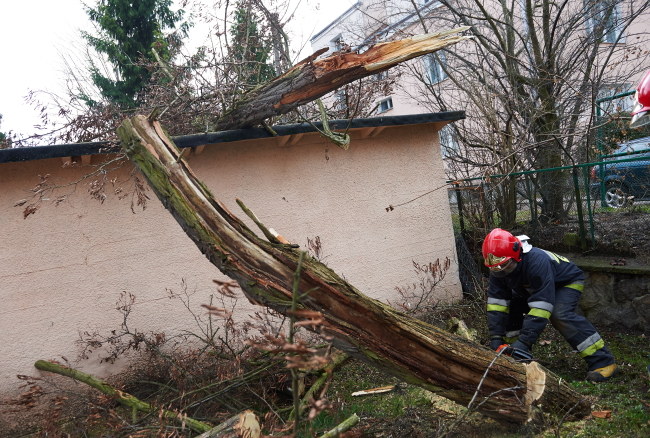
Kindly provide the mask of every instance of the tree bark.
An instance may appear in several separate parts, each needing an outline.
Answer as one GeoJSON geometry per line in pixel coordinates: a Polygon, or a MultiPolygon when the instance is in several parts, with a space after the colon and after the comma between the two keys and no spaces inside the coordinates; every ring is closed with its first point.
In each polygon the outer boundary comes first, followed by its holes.
{"type": "Polygon", "coordinates": [[[318,52],[299,63],[284,74],[246,94],[232,109],[223,115],[217,123],[215,129],[219,131],[253,126],[260,123],[267,118],[284,114],[323,95],[355,80],[384,71],[400,63],[419,56],[430,53],[468,38],[457,34],[470,28],[461,27],[453,30],[432,34],[420,35],[410,38],[378,44],[371,47],[363,53],[339,53],[323,59],[314,59],[324,51],[318,52]]]}
{"type": "MultiPolygon", "coordinates": [[[[310,257],[305,257],[302,262],[298,289],[311,292],[301,299],[301,308],[321,312],[325,321],[320,328],[326,334],[332,336],[336,347],[409,383],[417,385],[466,406],[472,401],[472,407],[486,415],[505,421],[524,423],[539,406],[545,412],[569,419],[577,419],[589,414],[589,404],[556,375],[536,364],[524,365],[503,357],[495,358],[495,353],[486,348],[400,313],[391,307],[364,295],[325,265],[310,257]]],[[[274,244],[260,238],[221,204],[195,176],[159,123],[141,115],[124,121],[118,132],[124,150],[146,177],[161,201],[208,259],[224,273],[237,281],[250,301],[286,314],[292,305],[293,275],[297,268],[300,252],[286,245],[274,244]]]]}

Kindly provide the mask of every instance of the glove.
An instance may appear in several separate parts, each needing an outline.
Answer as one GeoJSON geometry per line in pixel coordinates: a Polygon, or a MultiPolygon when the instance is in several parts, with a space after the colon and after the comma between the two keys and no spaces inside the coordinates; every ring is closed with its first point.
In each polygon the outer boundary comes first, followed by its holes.
{"type": "Polygon", "coordinates": [[[516,340],[515,342],[510,345],[513,349],[521,351],[526,353],[531,354],[529,346],[519,340],[516,340]]]}
{"type": "Polygon", "coordinates": [[[518,340],[511,345],[512,351],[511,356],[516,360],[522,362],[529,362],[534,360],[531,352],[529,346],[518,340]]]}
{"type": "Polygon", "coordinates": [[[490,344],[489,344],[491,349],[497,351],[499,347],[503,344],[504,344],[504,340],[503,337],[495,337],[490,339],[490,344]]]}
{"type": "Polygon", "coordinates": [[[521,342],[517,341],[511,345],[507,344],[502,344],[495,350],[499,353],[510,356],[514,359],[519,362],[530,362],[534,360],[528,346],[521,342]]]}

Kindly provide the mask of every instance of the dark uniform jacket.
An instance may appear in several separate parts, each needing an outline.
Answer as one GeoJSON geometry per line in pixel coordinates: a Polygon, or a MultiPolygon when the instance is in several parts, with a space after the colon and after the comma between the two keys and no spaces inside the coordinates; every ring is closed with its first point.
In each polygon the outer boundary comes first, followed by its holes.
{"type": "Polygon", "coordinates": [[[503,277],[498,277],[493,274],[490,275],[488,291],[488,325],[491,338],[505,335],[509,309],[511,300],[524,299],[530,308],[530,312],[524,317],[523,325],[520,331],[519,340],[530,347],[535,343],[548,322],[553,311],[556,291],[563,287],[571,287],[578,290],[582,290],[584,275],[581,269],[567,259],[554,253],[537,248],[533,248],[528,252],[522,255],[522,259],[512,273],[503,277]]]}

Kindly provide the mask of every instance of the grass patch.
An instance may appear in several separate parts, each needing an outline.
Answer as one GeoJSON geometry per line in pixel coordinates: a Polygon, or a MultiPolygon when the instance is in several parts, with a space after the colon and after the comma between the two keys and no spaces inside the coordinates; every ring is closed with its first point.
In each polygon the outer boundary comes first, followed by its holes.
{"type": "Polygon", "coordinates": [[[643,205],[634,204],[621,208],[614,208],[603,206],[605,207],[599,205],[593,208],[593,214],[599,213],[616,214],[641,213],[650,213],[650,205],[645,204],[643,205]]]}

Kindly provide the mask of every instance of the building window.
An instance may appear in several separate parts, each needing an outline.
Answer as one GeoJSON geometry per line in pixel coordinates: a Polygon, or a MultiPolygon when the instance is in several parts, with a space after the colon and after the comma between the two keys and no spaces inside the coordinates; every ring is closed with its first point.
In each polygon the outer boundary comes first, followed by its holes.
{"type": "Polygon", "coordinates": [[[388,72],[387,70],[374,75],[374,79],[377,81],[381,81],[386,80],[389,78],[388,72]]]}
{"type": "Polygon", "coordinates": [[[459,146],[457,141],[455,132],[450,125],[446,125],[439,131],[439,135],[442,155],[444,157],[448,157],[459,151],[459,146]]]}
{"type": "Polygon", "coordinates": [[[594,36],[595,40],[605,43],[611,43],[624,42],[621,36],[623,26],[621,10],[621,4],[616,0],[585,0],[586,15],[588,18],[586,23],[588,32],[594,36]]]}
{"type": "Polygon", "coordinates": [[[347,110],[348,106],[347,103],[347,97],[346,93],[344,89],[339,89],[335,91],[334,96],[334,106],[335,110],[339,111],[343,111],[347,110]]]}
{"type": "Polygon", "coordinates": [[[447,78],[447,76],[444,70],[443,66],[446,65],[446,56],[444,52],[437,52],[439,53],[430,54],[425,58],[426,76],[430,84],[434,84],[442,81],[447,78]]]}
{"type": "Polygon", "coordinates": [[[393,108],[393,104],[391,96],[387,98],[382,100],[378,103],[378,113],[383,113],[388,111],[392,109],[393,108]]]}
{"type": "Polygon", "coordinates": [[[346,47],[343,37],[341,33],[334,38],[330,41],[330,50],[333,52],[337,52],[341,51],[346,47]]]}
{"type": "MultiPolygon", "coordinates": [[[[634,94],[600,102],[599,105],[604,115],[613,114],[623,112],[630,112],[633,110],[635,103],[634,94]]],[[[610,98],[615,96],[633,90],[632,86],[628,84],[609,84],[607,85],[602,85],[598,91],[598,99],[610,98]]]]}

